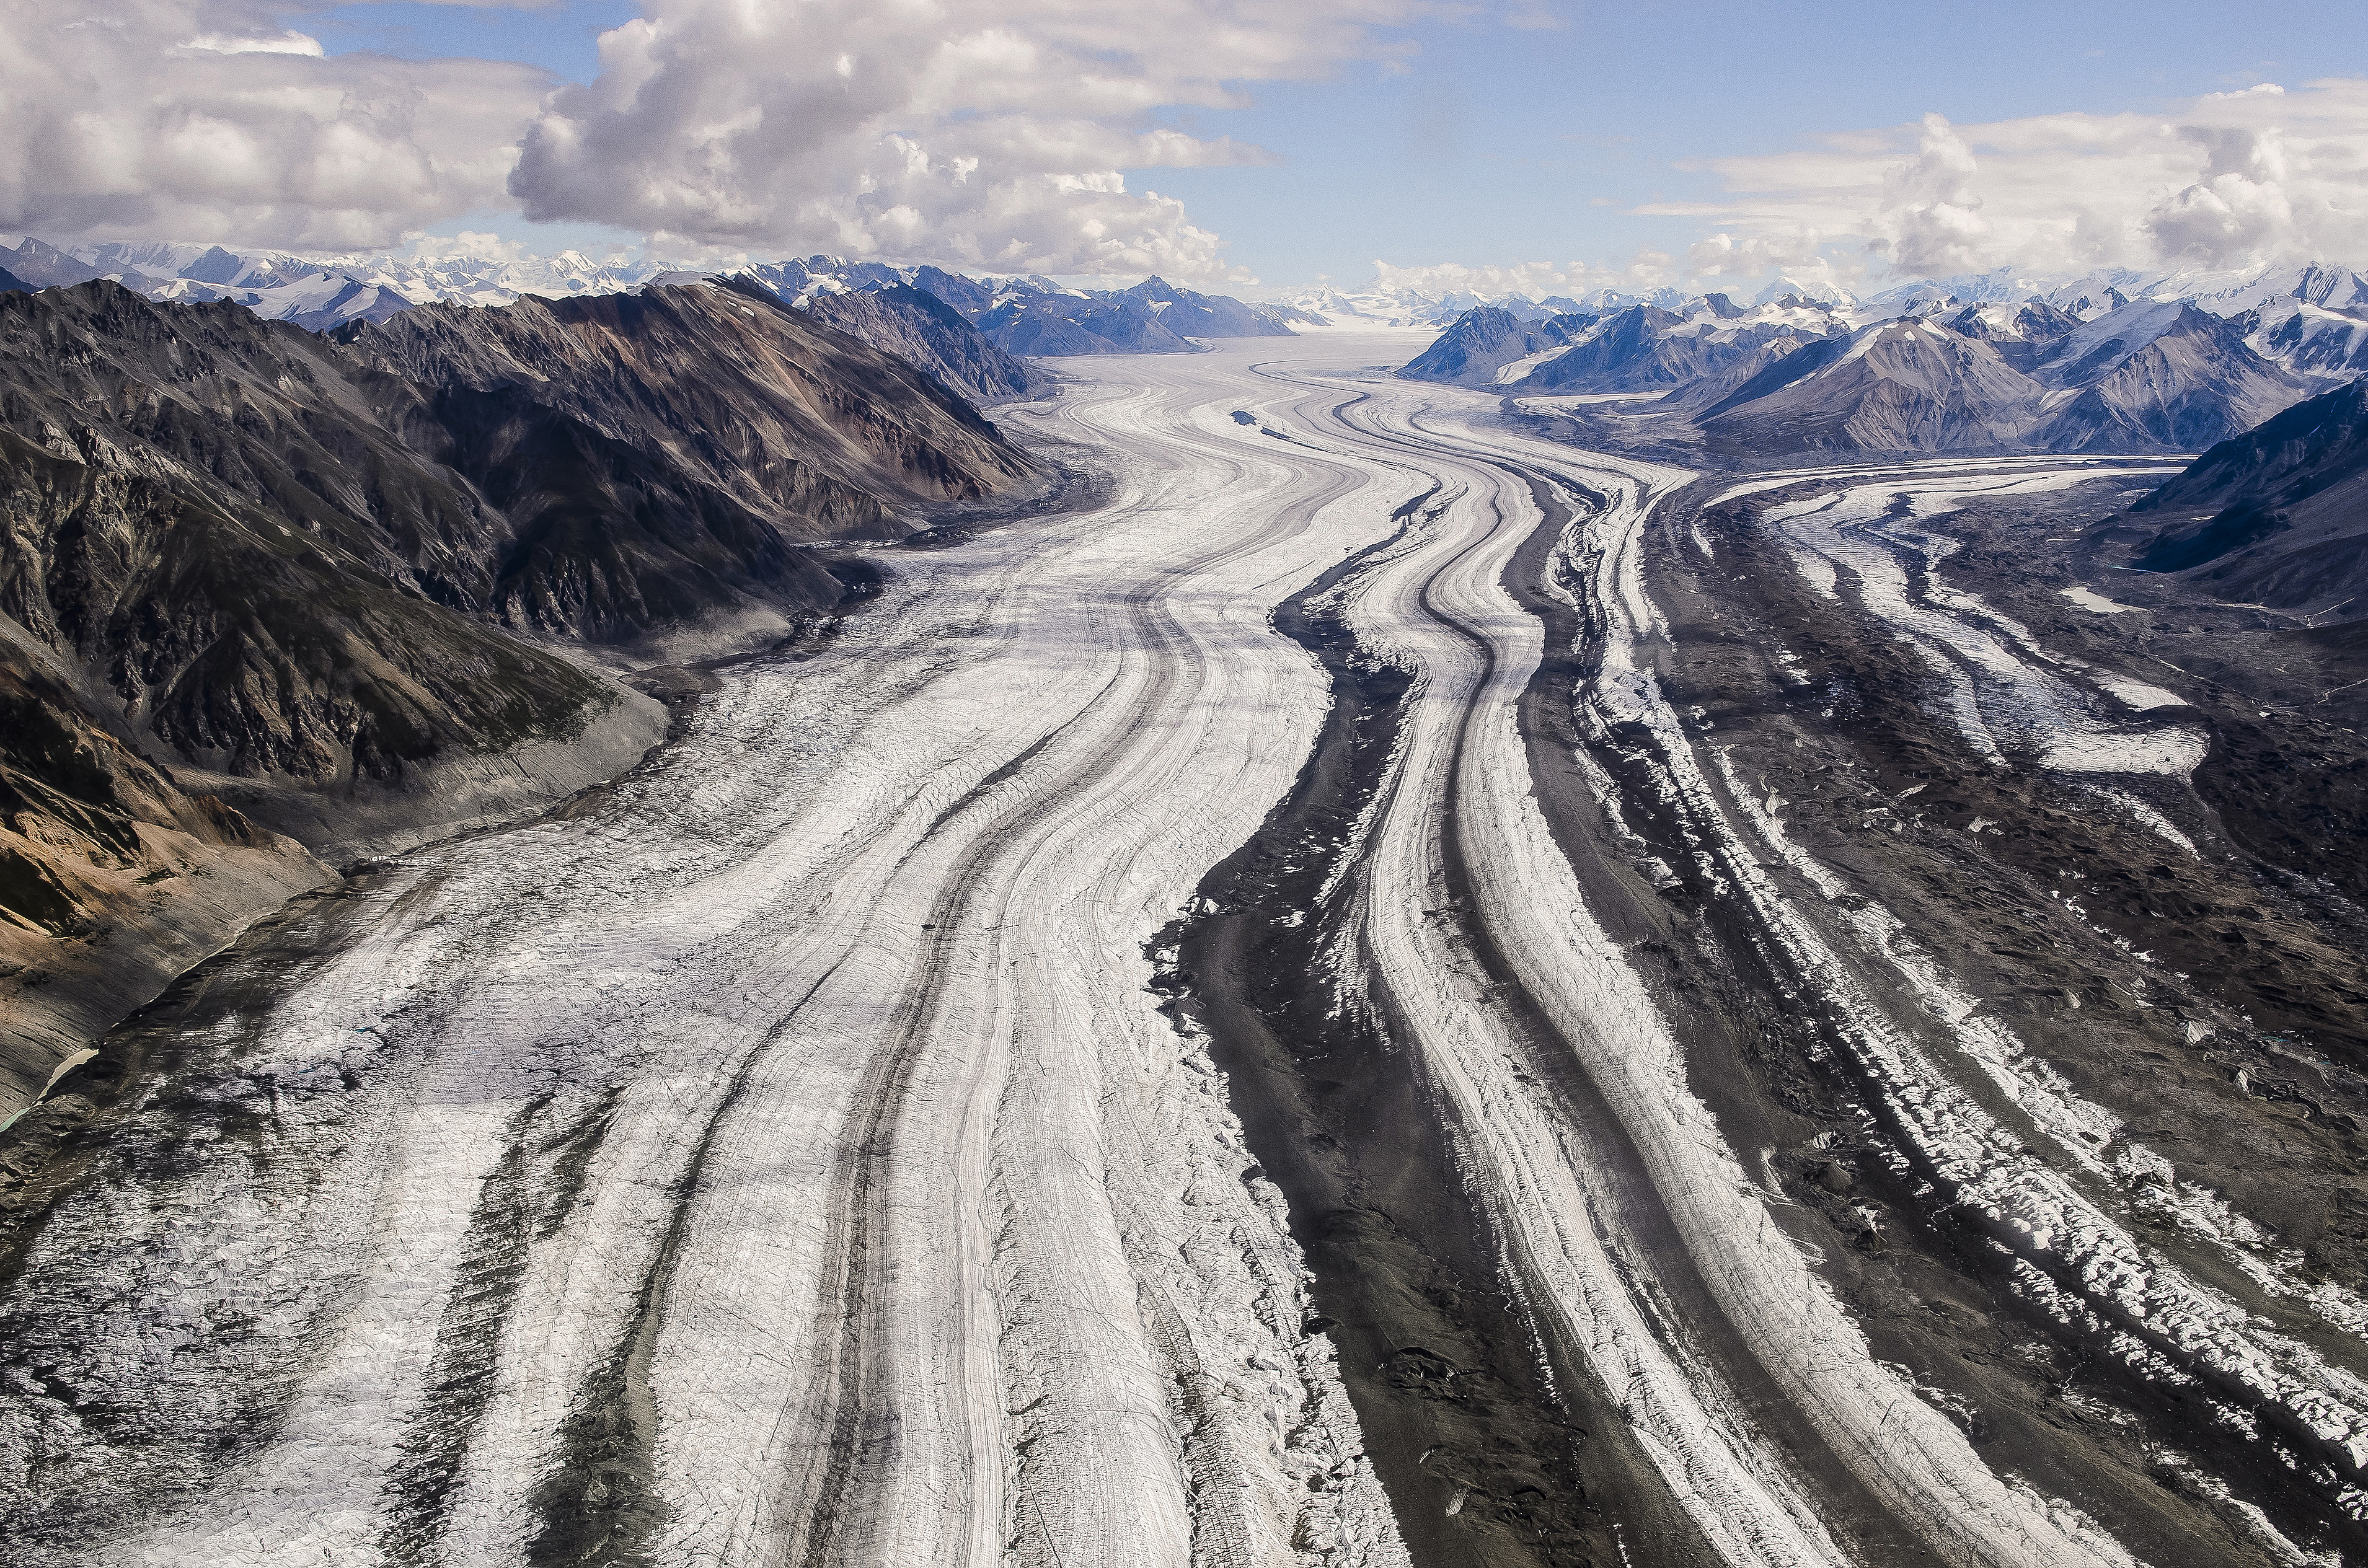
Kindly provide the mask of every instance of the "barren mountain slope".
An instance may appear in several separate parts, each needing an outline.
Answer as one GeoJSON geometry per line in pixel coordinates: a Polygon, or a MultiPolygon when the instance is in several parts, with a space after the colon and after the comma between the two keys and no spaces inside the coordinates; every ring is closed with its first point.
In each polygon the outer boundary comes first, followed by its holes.
{"type": "Polygon", "coordinates": [[[2070,334],[2037,374],[2050,387],[2080,389],[2069,403],[2053,409],[2033,439],[2051,450],[2198,449],[2246,431],[2294,403],[2305,385],[2248,349],[2240,327],[2187,303],[2122,311],[2070,334]]]}
{"type": "Polygon", "coordinates": [[[38,1095],[56,1067],[177,973],[228,941],[253,914],[328,877],[328,870],[297,844],[258,826],[214,797],[191,793],[106,730],[102,718],[17,644],[0,644],[0,1120],[38,1095]]]}
{"type": "Polygon", "coordinates": [[[981,404],[1028,395],[1040,380],[1026,365],[989,342],[957,309],[924,289],[899,283],[874,290],[814,295],[805,306],[808,316],[834,330],[903,358],[961,395],[981,404]]]}
{"type": "Polygon", "coordinates": [[[779,307],[707,287],[656,290],[649,300],[429,310],[327,340],[230,304],[165,306],[101,281],[0,300],[0,672],[38,696],[42,756],[118,756],[123,766],[55,767],[11,748],[5,766],[46,784],[4,810],[15,870],[0,879],[17,981],[44,980],[39,999],[13,1003],[8,1040],[50,1061],[321,870],[248,818],[336,858],[533,807],[626,768],[665,731],[662,708],[553,651],[548,642],[680,635],[723,614],[746,636],[773,636],[846,593],[810,542],[846,533],[894,538],[914,507],[1003,490],[1035,471],[958,399],[903,362],[779,307]]]}
{"type": "Polygon", "coordinates": [[[1767,450],[1798,449],[1891,450],[1993,449],[2019,444],[2038,415],[2044,391],[2009,366],[1991,345],[1947,331],[1930,321],[1911,318],[1864,327],[1846,340],[1824,339],[1780,361],[1705,413],[1701,423],[1716,437],[1767,450]]]}
{"type": "Polygon", "coordinates": [[[2368,609],[2361,600],[2368,592],[2368,379],[2296,404],[2256,428],[2214,446],[2174,479],[2137,503],[2110,533],[2121,559],[2144,570],[2183,574],[2220,597],[2355,619],[2368,609]]]}

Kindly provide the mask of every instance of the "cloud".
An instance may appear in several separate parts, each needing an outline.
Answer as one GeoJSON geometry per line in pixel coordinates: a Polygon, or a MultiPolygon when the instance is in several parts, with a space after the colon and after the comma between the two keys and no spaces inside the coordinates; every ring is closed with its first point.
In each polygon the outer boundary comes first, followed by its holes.
{"type": "Polygon", "coordinates": [[[290,54],[320,57],[325,52],[318,40],[290,28],[275,35],[246,37],[208,33],[198,35],[180,46],[178,52],[213,53],[217,54],[268,53],[290,54]]]}
{"type": "Polygon", "coordinates": [[[1509,6],[1501,17],[1504,26],[1518,30],[1563,30],[1570,26],[1568,19],[1539,0],[1517,0],[1516,4],[1509,6]]]}
{"type": "Polygon", "coordinates": [[[510,187],[531,219],[591,221],[707,245],[824,250],[858,257],[936,261],[991,270],[1226,277],[1217,237],[1190,222],[1181,202],[1129,187],[1123,170],[1258,162],[1259,151],[1153,125],[1159,108],[1238,107],[1244,84],[1321,76],[1344,61],[1386,51],[1372,29],[1415,16],[1420,0],[1146,0],[1122,6],[1068,0],[804,0],[799,5],[750,5],[742,0],[650,0],[645,15],[603,36],[599,78],[556,93],[529,131],[510,187]]]}
{"type": "Polygon", "coordinates": [[[115,0],[97,13],[80,0],[20,0],[0,67],[0,228],[64,238],[164,238],[321,250],[381,248],[469,211],[520,206],[530,219],[586,220],[642,232],[673,250],[814,250],[1011,271],[1167,273],[1187,279],[1240,275],[1177,199],[1131,186],[1127,172],[1269,162],[1262,149],[1162,125],[1159,111],[1239,106],[1247,85],[1323,75],[1345,61],[1392,54],[1376,29],[1423,13],[1432,0],[1159,0],[1119,7],[1072,0],[647,0],[643,15],[602,37],[599,77],[569,86],[529,66],[482,60],[325,56],[317,39],[285,28],[270,0],[115,0]]]}
{"type": "Polygon", "coordinates": [[[1639,207],[1642,215],[1693,217],[1718,224],[1738,273],[1777,266],[1810,234],[1828,264],[1847,272],[1856,263],[1909,275],[1936,276],[2007,267],[2033,272],[2081,271],[2099,267],[2231,268],[2314,259],[2368,260],[2368,81],[2329,78],[2292,92],[2272,85],[2183,100],[2161,114],[2063,113],[1970,125],[1928,114],[1918,125],[1839,134],[1795,152],[1711,163],[1728,191],[1723,199],[1639,207]]]}
{"type": "Polygon", "coordinates": [[[471,260],[512,264],[529,259],[529,249],[524,241],[507,240],[490,233],[464,230],[450,236],[424,236],[408,247],[411,257],[424,261],[471,260]]]}
{"type": "Polygon", "coordinates": [[[1896,265],[1905,271],[1920,275],[1944,275],[1978,270],[1989,233],[1977,184],[1978,165],[1971,150],[1942,116],[1929,112],[1923,119],[1917,157],[1892,169],[1886,176],[1884,210],[1889,219],[1887,240],[1896,265]]]}
{"type": "Polygon", "coordinates": [[[1838,271],[1832,259],[1824,254],[1817,231],[1777,229],[1740,238],[1721,231],[1690,245],[1685,260],[1685,271],[1689,277],[1756,277],[1773,269],[1805,280],[1836,278],[1838,271]]]}
{"type": "Polygon", "coordinates": [[[1434,298],[1466,292],[1489,299],[1519,294],[1533,298],[1552,294],[1578,294],[1604,287],[1623,291],[1646,291],[1671,283],[1679,274],[1673,257],[1664,254],[1641,249],[1625,267],[1595,267],[1578,263],[1528,262],[1499,266],[1474,266],[1452,263],[1401,267],[1376,260],[1375,282],[1385,289],[1407,290],[1434,298]]]}
{"type": "Polygon", "coordinates": [[[26,0],[11,11],[11,50],[0,52],[0,227],[53,237],[163,238],[307,249],[386,246],[424,225],[499,201],[519,139],[552,80],[529,66],[471,60],[409,62],[361,54],[325,59],[316,40],[281,28],[264,6],[201,0],[116,0],[97,13],[77,0],[26,0]]]}

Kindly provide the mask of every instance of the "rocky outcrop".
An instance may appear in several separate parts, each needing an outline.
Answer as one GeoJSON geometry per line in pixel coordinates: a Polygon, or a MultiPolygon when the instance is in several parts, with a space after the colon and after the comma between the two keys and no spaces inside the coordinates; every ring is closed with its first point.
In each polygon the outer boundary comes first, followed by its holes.
{"type": "Polygon", "coordinates": [[[835,602],[840,587],[805,546],[826,540],[901,538],[916,507],[988,495],[1030,477],[1034,470],[973,408],[910,364],[814,322],[759,289],[691,285],[575,301],[525,300],[493,312],[437,304],[336,335],[347,358],[386,377],[371,390],[425,455],[458,472],[504,516],[511,534],[463,602],[513,627],[598,642],[622,642],[723,610],[768,603],[811,610],[835,602]]]}
{"type": "Polygon", "coordinates": [[[155,994],[175,974],[229,941],[255,915],[327,878],[328,869],[295,842],[261,827],[213,796],[194,792],[111,733],[99,716],[29,648],[0,642],[0,1120],[38,1096],[58,1068],[124,1013],[155,994]]]}
{"type": "Polygon", "coordinates": [[[416,419],[425,412],[416,392],[392,383],[366,384],[333,344],[227,304],[166,308],[100,281],[0,301],[0,612],[83,676],[84,683],[179,762],[310,788],[389,785],[441,751],[496,749],[575,730],[609,700],[601,685],[564,660],[522,645],[472,612],[491,608],[510,530],[507,520],[457,472],[424,456],[370,400],[416,419]]]}

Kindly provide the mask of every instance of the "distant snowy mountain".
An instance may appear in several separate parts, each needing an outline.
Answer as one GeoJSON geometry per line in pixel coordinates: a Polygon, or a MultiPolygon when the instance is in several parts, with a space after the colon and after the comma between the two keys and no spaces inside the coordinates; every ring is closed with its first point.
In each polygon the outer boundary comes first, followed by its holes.
{"type": "Polygon", "coordinates": [[[1744,307],[1715,292],[1705,297],[1654,304],[1627,296],[1605,296],[1538,322],[1500,305],[1469,311],[1398,373],[1406,378],[1502,386],[1519,394],[1677,393],[1698,407],[1807,343],[1849,332],[1853,319],[1833,303],[1790,294],[1744,307]]]}
{"type": "Polygon", "coordinates": [[[83,283],[103,275],[100,271],[34,237],[0,235],[0,266],[36,290],[83,283]]]}
{"type": "Polygon", "coordinates": [[[1776,360],[1697,415],[1700,427],[1711,437],[1756,448],[1827,450],[2181,450],[2210,446],[2252,427],[2307,394],[2306,384],[2250,349],[2239,325],[2183,301],[2135,301],[2085,322],[2043,302],[1966,307],[1952,313],[1907,314],[1826,336],[1776,360]]]}
{"type": "Polygon", "coordinates": [[[317,332],[353,321],[381,322],[419,304],[441,301],[480,305],[506,304],[529,293],[552,298],[632,291],[669,269],[659,261],[609,267],[570,250],[552,256],[507,260],[470,257],[364,256],[310,257],[272,251],[235,253],[215,245],[108,243],[61,250],[37,239],[0,235],[0,266],[38,288],[69,285],[104,277],[158,301],[197,303],[231,300],[268,319],[286,320],[317,332]]]}
{"type": "MultiPolygon", "coordinates": [[[[1293,321],[1315,324],[1309,312],[1177,289],[1156,278],[1124,290],[1082,291],[1040,277],[972,278],[931,267],[899,267],[820,256],[719,268],[687,267],[658,257],[601,261],[570,249],[547,256],[493,257],[433,254],[305,256],[269,251],[243,253],[200,244],[105,244],[60,249],[36,238],[0,235],[0,267],[35,290],[105,278],[158,301],[202,303],[229,299],[265,317],[322,332],[353,321],[382,322],[426,302],[498,307],[527,296],[560,299],[634,292],[652,282],[673,285],[732,273],[751,278],[785,301],[803,308],[821,297],[912,287],[945,301],[1005,352],[1033,355],[1192,351],[1198,338],[1289,335],[1293,321]]],[[[883,331],[880,312],[858,311],[846,316],[883,331]]],[[[994,366],[982,385],[1008,381],[1009,373],[994,366]]],[[[919,318],[903,310],[907,326],[917,332],[919,318]]]]}
{"type": "MultiPolygon", "coordinates": [[[[1510,376],[1497,361],[1480,381],[1534,381],[1529,392],[1623,392],[1686,384],[1695,404],[1757,374],[1782,346],[1776,312],[1822,312],[1818,322],[1792,321],[1793,335],[1813,336],[1910,317],[1946,318],[1993,345],[2009,364],[2027,368],[2034,354],[1996,312],[2041,306],[2078,321],[2136,322],[2131,308],[2182,303],[2231,326],[2254,355],[2317,392],[2368,373],[2368,278],[2350,267],[2323,264],[2228,269],[2100,270],[2078,277],[2038,277],[2008,270],[1904,282],[1861,296],[1820,276],[1780,275],[1759,287],[1747,306],[1667,288],[1641,293],[1600,290],[1577,297],[1437,293],[1379,281],[1360,288],[1322,287],[1254,303],[1178,289],[1155,278],[1125,290],[1078,290],[1039,277],[984,277],[818,256],[735,267],[794,305],[827,295],[911,286],[945,301],[1007,354],[1039,355],[1189,350],[1199,338],[1286,334],[1297,326],[1448,328],[1475,308],[1500,312],[1541,340],[1512,359],[1536,358],[1510,376]],[[1612,354],[1611,345],[1555,363],[1543,357],[1554,333],[1576,338],[1572,317],[1590,324],[1599,341],[1633,330],[1643,358],[1612,354]],[[1678,319],[1635,318],[1613,327],[1611,318],[1643,307],[1678,319]]],[[[632,292],[654,281],[681,283],[719,272],[655,257],[597,259],[578,251],[507,257],[433,254],[313,256],[199,244],[108,243],[60,248],[35,237],[0,235],[0,269],[33,290],[108,278],[159,301],[233,301],[261,315],[323,331],[353,320],[381,322],[423,302],[500,305],[531,294],[553,299],[632,292]]],[[[1478,360],[1468,355],[1446,379],[1470,381],[1478,360]]]]}
{"type": "Polygon", "coordinates": [[[1791,295],[1748,307],[1737,307],[1723,294],[1713,294],[1676,311],[1652,304],[1634,304],[1603,316],[1565,353],[1541,359],[1517,385],[1523,392],[1562,393],[1664,392],[1726,375],[1743,366],[1762,366],[1809,343],[1848,329],[1833,305],[1791,295]]]}
{"type": "MultiPolygon", "coordinates": [[[[1660,396],[1622,416],[1632,437],[1651,424],[1662,439],[1820,450],[2192,450],[2230,439],[2305,397],[2368,373],[2368,278],[2348,267],[2319,265],[2244,271],[2099,272],[2074,278],[2031,278],[2008,271],[1910,283],[1858,298],[1828,286],[1819,296],[1766,289],[1747,307],[1723,294],[1654,300],[1596,295],[1558,314],[1527,299],[1484,303],[1462,313],[1399,374],[1538,397],[1660,396]]],[[[1406,320],[1445,302],[1399,298],[1389,301],[1406,320]]]]}
{"type": "Polygon", "coordinates": [[[902,268],[816,256],[806,260],[760,264],[741,269],[786,300],[809,307],[832,295],[907,286],[936,297],[975,326],[994,347],[1008,354],[1037,357],[1095,354],[1196,351],[1198,338],[1290,335],[1292,327],[1280,310],[1177,288],[1156,277],[1125,290],[1083,291],[1036,277],[975,278],[931,267],[902,268]]]}
{"type": "Polygon", "coordinates": [[[1363,327],[1445,327],[1470,310],[1486,306],[1508,312],[1520,321],[1537,324],[1564,314],[1595,314],[1634,304],[1647,303],[1675,310],[1694,301],[1695,297],[1675,290],[1662,290],[1641,295],[1601,289],[1578,297],[1511,293],[1488,295],[1459,290],[1437,296],[1402,286],[1377,283],[1357,290],[1344,290],[1330,284],[1281,295],[1265,301],[1269,310],[1294,312],[1317,319],[1308,324],[1363,327]]]}
{"type": "Polygon", "coordinates": [[[2137,304],[2186,303],[2234,325],[2255,353],[2322,391],[2368,371],[2368,280],[2351,267],[2316,263],[2237,269],[2181,268],[2155,273],[2107,268],[2074,278],[2035,279],[1998,273],[1916,283],[1867,298],[1864,306],[1894,313],[1958,305],[2039,301],[2087,321],[2137,304]]]}
{"type": "MultiPolygon", "coordinates": [[[[2232,325],[2252,353],[2319,391],[2368,372],[2368,276],[2349,267],[2321,263],[2227,270],[2183,268],[2150,273],[2107,268],[2077,277],[2038,277],[2009,270],[1904,282],[1861,297],[1826,279],[1781,276],[1758,290],[1749,309],[1793,303],[1826,309],[1839,331],[1917,315],[1955,318],[1979,309],[1999,323],[2017,307],[2041,306],[2084,323],[2139,306],[2186,305],[2232,325]]],[[[1291,296],[1290,302],[1339,324],[1451,325],[1469,310],[1486,306],[1531,324],[1569,312],[1608,317],[1622,309],[1645,305],[1692,324],[1708,320],[1708,297],[1665,290],[1644,295],[1602,290],[1578,299],[1423,295],[1417,291],[1379,286],[1357,292],[1328,288],[1291,296]]],[[[1580,388],[1575,360],[1560,372],[1569,390],[1634,390],[1628,385],[1580,388]]],[[[1712,335],[1734,330],[1703,326],[1689,329],[1712,335]]]]}
{"type": "Polygon", "coordinates": [[[1328,285],[1303,290],[1272,301],[1269,303],[1319,318],[1315,324],[1371,327],[1443,327],[1462,314],[1463,310],[1415,291],[1377,286],[1351,292],[1328,285]]]}
{"type": "Polygon", "coordinates": [[[1506,307],[1491,305],[1474,308],[1457,318],[1429,347],[1398,372],[1404,378],[1478,386],[1519,379],[1527,365],[1566,349],[1598,319],[1592,313],[1572,312],[1550,316],[1541,323],[1506,307]]]}
{"type": "Polygon", "coordinates": [[[1791,274],[1780,274],[1755,293],[1752,302],[1755,306],[1774,304],[1791,299],[1845,308],[1853,307],[1861,303],[1858,296],[1829,279],[1816,278],[1804,279],[1791,274]]]}

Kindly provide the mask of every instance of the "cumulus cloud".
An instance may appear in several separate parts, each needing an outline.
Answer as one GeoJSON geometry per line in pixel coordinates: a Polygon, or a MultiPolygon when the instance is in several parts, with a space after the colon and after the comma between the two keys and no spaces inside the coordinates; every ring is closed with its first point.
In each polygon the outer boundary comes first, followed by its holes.
{"type": "Polygon", "coordinates": [[[358,54],[326,59],[315,39],[283,28],[263,6],[211,0],[117,0],[98,14],[76,0],[20,0],[10,14],[11,49],[0,51],[0,227],[57,237],[164,238],[307,248],[381,247],[424,225],[500,199],[519,138],[552,81],[533,67],[475,60],[411,62],[358,54]]]}
{"type": "Polygon", "coordinates": [[[798,5],[750,5],[742,0],[651,0],[644,16],[603,36],[598,79],[557,92],[529,131],[510,187],[531,218],[589,220],[708,245],[825,250],[857,257],[937,261],[1001,271],[1150,273],[1196,278],[1226,276],[1216,236],[1190,222],[1180,202],[1129,187],[1122,170],[1236,164],[1261,159],[1259,151],[1152,125],[1156,109],[1236,106],[1242,84],[1314,76],[1379,48],[1372,28],[1414,16],[1421,0],[1144,0],[1121,6],[1078,0],[803,0],[798,5]]]}
{"type": "Polygon", "coordinates": [[[18,0],[0,80],[0,227],[63,238],[164,238],[321,250],[381,248],[468,210],[521,206],[529,218],[589,220],[641,232],[673,251],[810,251],[1007,270],[1229,276],[1217,236],[1192,222],[1179,201],[1129,184],[1128,171],[1259,163],[1261,150],[1161,125],[1159,111],[1235,106],[1247,85],[1322,75],[1345,60],[1387,53],[1373,28],[1413,17],[1432,0],[1149,0],[1125,6],[1076,0],[647,0],[643,16],[603,36],[598,78],[566,87],[533,67],[480,60],[405,61],[359,53],[332,57],[266,0],[117,0],[97,14],[77,0],[18,0]]]}
{"type": "Polygon", "coordinates": [[[1737,237],[1725,232],[1715,233],[1690,245],[1684,263],[1688,277],[1756,277],[1774,269],[1804,281],[1838,281],[1840,270],[1823,248],[1820,234],[1813,229],[1775,229],[1737,237]]]}
{"type": "Polygon", "coordinates": [[[1890,232],[1884,237],[1900,269],[1919,275],[1943,275],[1978,270],[1991,231],[1982,213],[1984,202],[1977,187],[1978,165],[1971,150],[1941,115],[1925,114],[1917,156],[1887,172],[1884,209],[1890,232]]]}
{"type": "MultiPolygon", "coordinates": [[[[2160,114],[2065,113],[1959,126],[1933,114],[1914,126],[1839,134],[1796,152],[1712,163],[1730,194],[1719,201],[1653,204],[1637,210],[1646,215],[1695,217],[1719,225],[1737,272],[1804,264],[1783,258],[1811,234],[1827,264],[1847,273],[1855,265],[1929,277],[2006,267],[2035,272],[2078,271],[2099,267],[2232,268],[2310,259],[2368,260],[2368,81],[2331,78],[2292,92],[2272,85],[2189,99],[2160,114]]],[[[1695,246],[1697,265],[1719,260],[1695,246]]]]}

